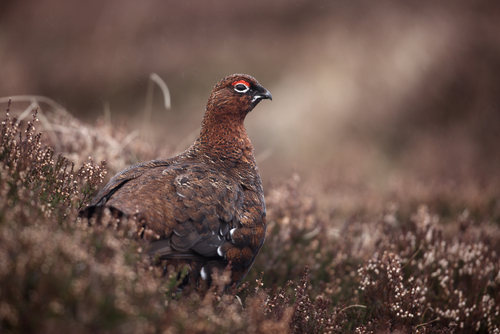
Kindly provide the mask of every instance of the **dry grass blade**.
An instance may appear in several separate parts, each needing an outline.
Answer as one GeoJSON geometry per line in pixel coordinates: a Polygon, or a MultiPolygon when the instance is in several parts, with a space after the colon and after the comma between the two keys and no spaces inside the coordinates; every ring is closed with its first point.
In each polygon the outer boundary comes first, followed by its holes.
{"type": "Polygon", "coordinates": [[[144,114],[142,130],[142,135],[145,136],[148,132],[149,127],[152,113],[153,95],[154,89],[154,83],[156,83],[160,88],[163,94],[164,99],[164,103],[165,109],[169,110],[171,107],[170,91],[169,91],[168,87],[161,77],[155,73],[151,73],[149,77],[144,114]]]}

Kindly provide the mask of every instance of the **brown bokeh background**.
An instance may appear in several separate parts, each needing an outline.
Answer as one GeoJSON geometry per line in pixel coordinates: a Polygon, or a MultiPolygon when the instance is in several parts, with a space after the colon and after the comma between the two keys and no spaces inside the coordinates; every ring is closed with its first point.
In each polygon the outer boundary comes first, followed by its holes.
{"type": "Polygon", "coordinates": [[[33,94],[47,96],[62,104],[69,112],[91,124],[108,109],[114,122],[126,122],[131,132],[142,124],[149,73],[158,73],[168,85],[172,98],[172,110],[163,110],[160,90],[155,91],[151,133],[156,133],[158,144],[180,148],[199,127],[207,98],[213,85],[224,76],[238,71],[252,75],[272,92],[274,100],[261,103],[246,120],[264,182],[268,184],[298,173],[309,191],[318,195],[320,202],[331,207],[354,208],[361,202],[368,207],[407,196],[420,202],[435,197],[457,196],[469,202],[488,194],[490,203],[497,207],[500,165],[500,1],[320,1],[316,0],[240,1],[105,1],[5,0],[0,3],[0,96],[33,94]]]}

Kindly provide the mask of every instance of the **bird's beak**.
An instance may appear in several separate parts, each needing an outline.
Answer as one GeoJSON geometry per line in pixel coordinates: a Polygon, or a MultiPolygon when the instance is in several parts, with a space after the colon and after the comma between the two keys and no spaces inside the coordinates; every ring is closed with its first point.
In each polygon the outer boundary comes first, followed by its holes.
{"type": "Polygon", "coordinates": [[[262,87],[259,92],[256,93],[253,97],[253,101],[259,101],[264,99],[268,99],[272,100],[272,96],[270,92],[266,89],[262,87]]]}

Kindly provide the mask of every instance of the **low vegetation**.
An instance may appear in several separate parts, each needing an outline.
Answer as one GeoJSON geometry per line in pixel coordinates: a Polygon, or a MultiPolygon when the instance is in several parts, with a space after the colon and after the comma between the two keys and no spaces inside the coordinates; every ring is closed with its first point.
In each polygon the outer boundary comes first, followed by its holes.
{"type": "Polygon", "coordinates": [[[46,137],[37,131],[37,114],[28,122],[20,122],[10,116],[8,108],[1,126],[0,152],[0,332],[5,333],[325,333],[372,333],[387,332],[410,333],[500,333],[500,232],[498,216],[488,209],[471,212],[467,207],[443,217],[432,211],[436,203],[425,203],[401,210],[405,197],[389,203],[384,211],[346,217],[318,209],[313,198],[300,189],[298,176],[294,175],[284,182],[267,186],[268,228],[266,243],[249,275],[239,287],[223,292],[226,273],[221,273],[214,286],[205,296],[194,292],[184,297],[175,289],[176,273],[165,277],[142,252],[144,245],[127,234],[127,225],[120,228],[91,225],[78,219],[78,211],[90,201],[92,194],[106,177],[105,163],[98,164],[87,158],[94,150],[100,158],[120,156],[110,167],[109,175],[129,164],[159,153],[138,144],[116,147],[127,136],[126,131],[109,129],[103,123],[92,127],[81,123],[67,115],[57,118],[60,125],[73,130],[46,137]],[[72,136],[87,136],[81,143],[72,136]],[[53,147],[66,155],[56,155],[53,147]]]}

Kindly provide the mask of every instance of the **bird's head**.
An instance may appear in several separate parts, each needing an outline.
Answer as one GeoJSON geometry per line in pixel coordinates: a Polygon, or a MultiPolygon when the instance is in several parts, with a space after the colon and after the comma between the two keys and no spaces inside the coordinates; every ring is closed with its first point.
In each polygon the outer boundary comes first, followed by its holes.
{"type": "Polygon", "coordinates": [[[207,111],[228,113],[236,114],[243,118],[263,99],[268,99],[272,100],[272,95],[267,89],[260,85],[256,79],[248,75],[242,74],[233,74],[222,79],[214,88],[207,104],[207,111]]]}

